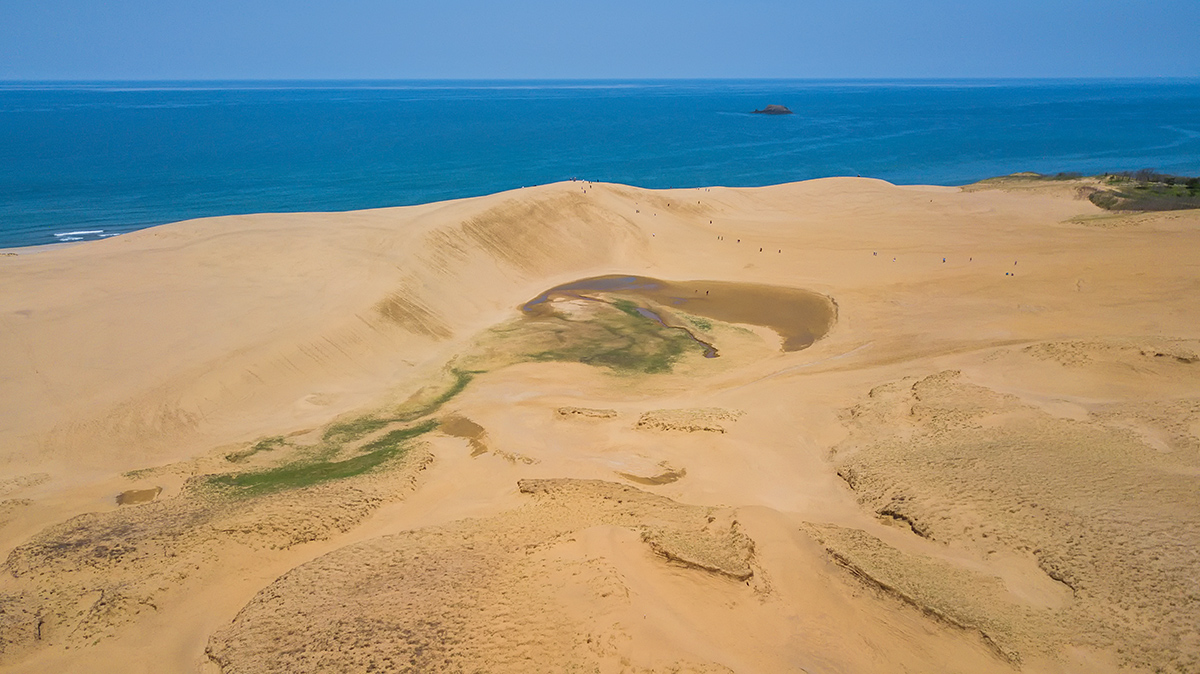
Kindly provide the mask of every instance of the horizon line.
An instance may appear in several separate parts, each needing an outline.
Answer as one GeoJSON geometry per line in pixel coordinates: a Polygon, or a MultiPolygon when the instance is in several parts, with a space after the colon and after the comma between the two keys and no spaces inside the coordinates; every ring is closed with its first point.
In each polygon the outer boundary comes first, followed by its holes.
{"type": "Polygon", "coordinates": [[[142,77],[112,78],[0,78],[0,83],[98,83],[133,82],[403,82],[674,82],[684,81],[705,82],[733,82],[754,81],[777,82],[912,82],[965,81],[1073,81],[1200,80],[1200,75],[1114,75],[1110,76],[924,76],[902,77],[871,76],[853,77],[672,77],[216,77],[194,78],[146,78],[142,77]]]}

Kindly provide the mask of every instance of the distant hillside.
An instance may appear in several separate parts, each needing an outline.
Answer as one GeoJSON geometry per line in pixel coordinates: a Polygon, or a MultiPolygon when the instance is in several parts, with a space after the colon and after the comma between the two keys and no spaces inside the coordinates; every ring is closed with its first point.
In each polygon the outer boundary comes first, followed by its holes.
{"type": "Polygon", "coordinates": [[[1078,173],[1039,174],[1032,172],[1024,172],[981,181],[980,185],[995,184],[1010,184],[1014,181],[1080,181],[1080,194],[1101,208],[1114,211],[1158,211],[1192,209],[1200,208],[1200,178],[1157,173],[1148,168],[1134,172],[1118,172],[1086,177],[1078,173]]]}

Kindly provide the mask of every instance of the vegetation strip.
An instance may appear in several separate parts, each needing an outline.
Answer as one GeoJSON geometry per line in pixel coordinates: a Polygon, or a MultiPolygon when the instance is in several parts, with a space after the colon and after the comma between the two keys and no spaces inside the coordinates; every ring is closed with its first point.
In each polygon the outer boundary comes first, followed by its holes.
{"type": "Polygon", "coordinates": [[[429,420],[415,426],[394,430],[364,445],[365,453],[340,461],[299,461],[266,470],[244,473],[213,476],[209,482],[215,486],[239,488],[248,494],[269,492],[283,489],[307,487],[318,483],[361,475],[390,459],[402,456],[407,447],[407,441],[436,429],[438,425],[437,420],[429,420]]]}

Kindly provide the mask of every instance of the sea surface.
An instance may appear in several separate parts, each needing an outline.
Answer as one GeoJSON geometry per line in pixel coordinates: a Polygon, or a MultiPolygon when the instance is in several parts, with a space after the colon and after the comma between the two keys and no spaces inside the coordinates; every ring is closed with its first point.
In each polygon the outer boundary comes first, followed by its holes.
{"type": "Polygon", "coordinates": [[[330,211],[413,204],[478,195],[578,177],[648,187],[757,186],[829,176],[862,175],[898,183],[958,185],[1019,171],[1092,173],[1149,168],[1168,173],[1200,175],[1200,80],[683,81],[205,82],[0,83],[0,248],[102,238],[157,224],[204,216],[257,212],[330,211]],[[796,113],[787,117],[749,114],[768,104],[786,105],[796,113]]]}

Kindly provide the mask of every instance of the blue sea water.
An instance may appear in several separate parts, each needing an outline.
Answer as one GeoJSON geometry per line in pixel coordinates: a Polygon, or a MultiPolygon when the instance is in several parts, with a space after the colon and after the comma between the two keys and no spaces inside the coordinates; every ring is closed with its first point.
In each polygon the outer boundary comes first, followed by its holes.
{"type": "Polygon", "coordinates": [[[747,81],[517,82],[210,82],[0,83],[0,248],[96,238],[181,219],[234,213],[342,210],[411,204],[471,196],[576,177],[655,188],[715,185],[756,186],[835,175],[863,175],[900,183],[962,184],[1019,171],[1095,173],[1146,168],[1177,174],[1200,175],[1200,80],[747,81]],[[748,114],[770,103],[787,105],[797,114],[779,117],[748,114]]]}

